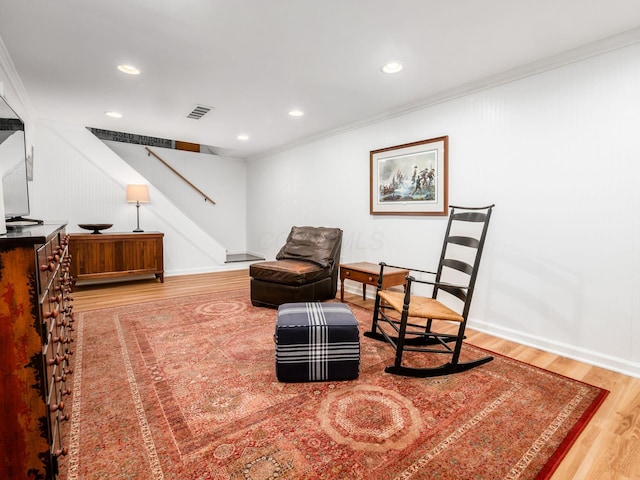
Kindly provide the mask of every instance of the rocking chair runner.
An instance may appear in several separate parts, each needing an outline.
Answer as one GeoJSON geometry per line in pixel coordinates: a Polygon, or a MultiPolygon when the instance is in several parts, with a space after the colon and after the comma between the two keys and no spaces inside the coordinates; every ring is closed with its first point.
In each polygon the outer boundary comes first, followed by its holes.
{"type": "Polygon", "coordinates": [[[396,351],[395,364],[385,368],[385,372],[404,376],[425,377],[445,375],[464,371],[491,361],[493,357],[489,356],[467,362],[459,362],[470,307],[491,213],[494,205],[483,207],[460,207],[452,206],[438,268],[435,272],[396,266],[410,270],[411,274],[406,279],[405,292],[382,290],[384,270],[388,265],[381,263],[371,331],[363,334],[368,337],[388,342],[396,351]],[[423,368],[403,365],[403,352],[426,352],[452,355],[450,361],[440,366],[423,368]],[[457,333],[438,333],[432,329],[434,321],[457,325],[457,333]],[[432,285],[432,297],[420,296],[414,292],[415,284],[432,285]],[[413,273],[435,275],[433,281],[415,277],[413,273]],[[389,316],[391,309],[399,314],[400,319],[389,316]],[[445,305],[444,300],[449,304],[457,303],[457,307],[445,305]],[[449,278],[455,279],[455,284],[450,282],[449,278]]]}

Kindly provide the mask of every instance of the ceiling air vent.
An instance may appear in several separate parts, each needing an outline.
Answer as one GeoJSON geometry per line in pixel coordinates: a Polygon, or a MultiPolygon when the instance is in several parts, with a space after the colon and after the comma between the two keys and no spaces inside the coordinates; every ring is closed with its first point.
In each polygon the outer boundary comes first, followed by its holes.
{"type": "Polygon", "coordinates": [[[209,107],[201,105],[196,105],[193,109],[187,116],[187,118],[198,120],[202,118],[205,115],[211,110],[212,110],[212,107],[209,107]]]}

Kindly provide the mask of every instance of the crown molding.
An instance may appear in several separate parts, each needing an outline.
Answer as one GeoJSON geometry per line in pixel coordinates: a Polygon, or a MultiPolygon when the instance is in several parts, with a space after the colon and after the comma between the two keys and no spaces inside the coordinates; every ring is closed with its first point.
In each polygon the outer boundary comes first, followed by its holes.
{"type": "Polygon", "coordinates": [[[247,160],[255,160],[334,136],[394,118],[416,111],[424,109],[462,97],[516,81],[593,57],[640,43],[640,27],[622,33],[569,50],[565,52],[500,73],[426,98],[418,102],[395,109],[376,116],[352,123],[279,147],[247,157],[247,160]]]}

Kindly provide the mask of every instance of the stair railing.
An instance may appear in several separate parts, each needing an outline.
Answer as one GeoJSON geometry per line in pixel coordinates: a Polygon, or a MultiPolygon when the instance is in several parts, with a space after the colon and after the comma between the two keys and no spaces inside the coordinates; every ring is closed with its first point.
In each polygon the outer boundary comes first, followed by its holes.
{"type": "Polygon", "coordinates": [[[186,178],[148,147],[145,147],[148,153],[148,155],[152,155],[161,162],[175,174],[185,182],[193,189],[197,192],[204,197],[205,202],[209,202],[215,206],[215,202],[186,178]]]}

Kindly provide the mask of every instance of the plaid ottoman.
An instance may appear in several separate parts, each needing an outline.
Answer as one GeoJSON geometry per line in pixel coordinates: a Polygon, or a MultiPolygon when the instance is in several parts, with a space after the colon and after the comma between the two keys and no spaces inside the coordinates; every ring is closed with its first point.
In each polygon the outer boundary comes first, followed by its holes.
{"type": "Polygon", "coordinates": [[[358,324],[350,309],[346,304],[338,303],[300,302],[284,304],[279,307],[276,321],[275,340],[276,375],[279,381],[288,382],[347,380],[357,378],[359,373],[360,346],[358,324]]]}

